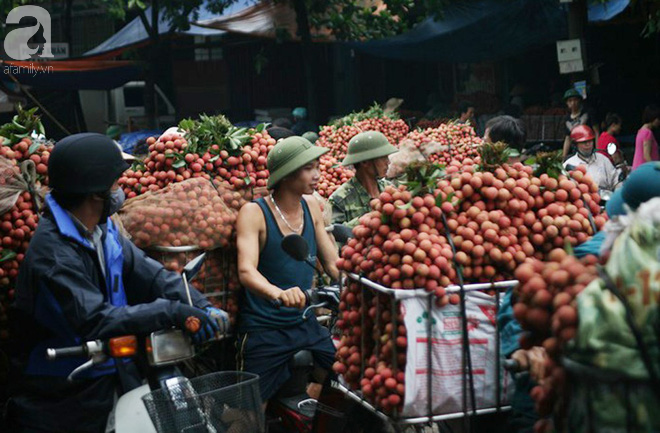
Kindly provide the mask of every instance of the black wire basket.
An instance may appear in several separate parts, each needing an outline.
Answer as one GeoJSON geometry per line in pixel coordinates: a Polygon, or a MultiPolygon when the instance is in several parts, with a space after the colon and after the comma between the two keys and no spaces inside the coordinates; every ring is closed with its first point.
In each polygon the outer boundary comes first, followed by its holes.
{"type": "Polygon", "coordinates": [[[179,377],[168,380],[164,388],[147,394],[142,398],[158,433],[240,433],[265,432],[265,421],[259,389],[259,376],[250,373],[231,371],[233,372],[218,372],[191,379],[179,377]]]}

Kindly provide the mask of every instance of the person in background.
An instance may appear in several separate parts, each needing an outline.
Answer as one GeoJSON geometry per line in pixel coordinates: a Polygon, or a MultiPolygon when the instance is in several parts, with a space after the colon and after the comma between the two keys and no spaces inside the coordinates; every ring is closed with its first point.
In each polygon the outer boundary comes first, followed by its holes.
{"type": "Polygon", "coordinates": [[[308,116],[307,109],[303,107],[296,107],[292,112],[294,123],[291,129],[294,133],[296,135],[302,136],[305,132],[312,131],[318,131],[318,127],[308,120],[307,117],[308,116]]]}
{"type": "Polygon", "coordinates": [[[384,178],[389,165],[388,155],[397,152],[397,148],[393,146],[381,132],[375,131],[367,131],[356,135],[350,140],[346,156],[342,163],[343,167],[353,165],[356,171],[356,175],[340,187],[329,197],[329,203],[332,209],[332,224],[344,224],[350,227],[357,225],[359,218],[371,210],[370,201],[382,192],[388,183],[384,178]]]}
{"type": "Polygon", "coordinates": [[[469,124],[474,126],[475,110],[474,105],[467,101],[461,101],[459,105],[459,109],[457,123],[464,124],[469,124]]]}
{"type": "Polygon", "coordinates": [[[603,126],[604,132],[602,132],[598,139],[597,147],[596,151],[607,157],[612,163],[616,165],[613,155],[610,155],[607,148],[610,143],[614,143],[617,147],[619,155],[618,158],[622,158],[620,150],[620,144],[615,136],[620,134],[622,126],[622,119],[617,113],[607,113],[603,126]]]}
{"type": "Polygon", "coordinates": [[[595,133],[588,125],[579,125],[572,129],[570,136],[571,141],[577,148],[577,153],[564,162],[564,168],[571,169],[584,164],[587,168],[587,172],[598,186],[600,190],[613,191],[620,185],[620,172],[607,157],[595,151],[595,133]]]}
{"type": "Polygon", "coordinates": [[[290,119],[285,117],[281,117],[274,120],[272,126],[286,129],[291,130],[293,125],[290,119]]]}
{"type": "Polygon", "coordinates": [[[511,116],[505,115],[495,117],[489,120],[485,126],[484,141],[488,143],[504,142],[518,154],[512,154],[509,160],[510,164],[526,159],[522,153],[525,140],[525,133],[523,123],[511,116]]]}
{"type": "Polygon", "coordinates": [[[567,158],[571,151],[571,132],[576,126],[583,125],[589,126],[595,133],[594,137],[598,135],[598,130],[595,125],[593,115],[584,107],[582,95],[575,89],[571,88],[564,93],[564,100],[569,111],[569,112],[564,118],[565,136],[563,148],[563,159],[567,158]]]}
{"type": "Polygon", "coordinates": [[[274,140],[278,141],[282,139],[290,137],[296,135],[289,129],[288,129],[281,127],[275,126],[271,126],[273,127],[267,128],[268,135],[269,134],[274,140]]]}
{"type": "Polygon", "coordinates": [[[598,137],[597,152],[607,157],[618,170],[625,176],[629,173],[629,167],[626,162],[619,141],[615,136],[620,134],[622,127],[622,119],[618,114],[612,113],[607,113],[603,126],[604,132],[598,137]],[[610,156],[608,146],[613,143],[617,150],[610,156]]]}
{"type": "Polygon", "coordinates": [[[525,134],[524,127],[521,121],[511,116],[504,115],[492,118],[485,125],[484,141],[491,143],[504,142],[510,147],[521,151],[525,141],[525,134]]]}
{"type": "Polygon", "coordinates": [[[307,131],[301,136],[311,142],[313,145],[319,139],[319,135],[315,132],[311,131],[307,131]]]}
{"type": "Polygon", "coordinates": [[[660,127],[660,109],[657,105],[653,104],[646,107],[643,114],[643,125],[639,130],[636,137],[635,150],[633,161],[632,170],[636,169],[641,165],[647,162],[660,160],[658,144],[654,135],[654,131],[660,127]]]}

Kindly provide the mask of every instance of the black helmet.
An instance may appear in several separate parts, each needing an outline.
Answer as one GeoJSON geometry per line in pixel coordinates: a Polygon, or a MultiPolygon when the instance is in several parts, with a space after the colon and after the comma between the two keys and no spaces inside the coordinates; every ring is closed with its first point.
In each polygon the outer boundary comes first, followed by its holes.
{"type": "Polygon", "coordinates": [[[50,185],[52,189],[60,193],[71,194],[85,194],[102,193],[110,190],[114,183],[130,165],[124,160],[118,147],[112,139],[104,135],[96,133],[79,133],[67,137],[59,141],[55,146],[49,158],[48,171],[50,185]]]}

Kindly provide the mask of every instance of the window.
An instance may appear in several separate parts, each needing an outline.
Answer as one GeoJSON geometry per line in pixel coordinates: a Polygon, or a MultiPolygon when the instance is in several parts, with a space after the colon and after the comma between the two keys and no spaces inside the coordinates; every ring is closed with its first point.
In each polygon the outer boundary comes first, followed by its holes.
{"type": "Polygon", "coordinates": [[[223,49],[219,46],[221,38],[221,36],[195,36],[195,47],[194,51],[195,55],[195,61],[200,61],[223,60],[223,49]]]}

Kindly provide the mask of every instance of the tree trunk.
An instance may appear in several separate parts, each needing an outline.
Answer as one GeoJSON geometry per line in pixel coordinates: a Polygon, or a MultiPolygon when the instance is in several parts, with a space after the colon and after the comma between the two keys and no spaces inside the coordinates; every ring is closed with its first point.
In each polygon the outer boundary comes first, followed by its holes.
{"type": "Polygon", "coordinates": [[[574,82],[587,79],[588,63],[586,40],[586,30],[588,22],[587,13],[587,0],[575,0],[569,4],[568,21],[568,25],[569,39],[580,39],[582,42],[582,55],[584,68],[584,72],[579,72],[571,74],[571,81],[574,82]]]}
{"type": "Polygon", "coordinates": [[[147,125],[149,129],[157,129],[156,112],[156,103],[155,105],[156,93],[155,89],[156,81],[156,73],[158,58],[158,54],[160,50],[159,23],[160,8],[157,0],[151,1],[151,28],[147,29],[150,35],[151,43],[148,49],[148,60],[145,75],[144,102],[147,125]]]}
{"type": "Polygon", "coordinates": [[[64,40],[69,43],[69,49],[71,53],[72,47],[71,45],[73,41],[72,24],[72,10],[73,0],[66,0],[64,15],[64,40]]]}
{"type": "MultiPolygon", "coordinates": [[[[72,12],[73,0],[66,0],[64,14],[64,39],[69,45],[69,51],[71,57],[73,54],[73,31],[72,12]]],[[[74,110],[74,116],[76,124],[76,128],[79,133],[87,130],[87,129],[78,91],[75,90],[70,92],[70,97],[74,110]]]]}
{"type": "Polygon", "coordinates": [[[310,121],[318,123],[318,112],[316,88],[314,80],[314,75],[312,57],[312,43],[307,8],[305,4],[305,0],[293,0],[294,9],[296,13],[296,20],[298,29],[298,33],[301,39],[302,47],[302,59],[305,78],[305,83],[307,99],[307,107],[310,121]]]}

